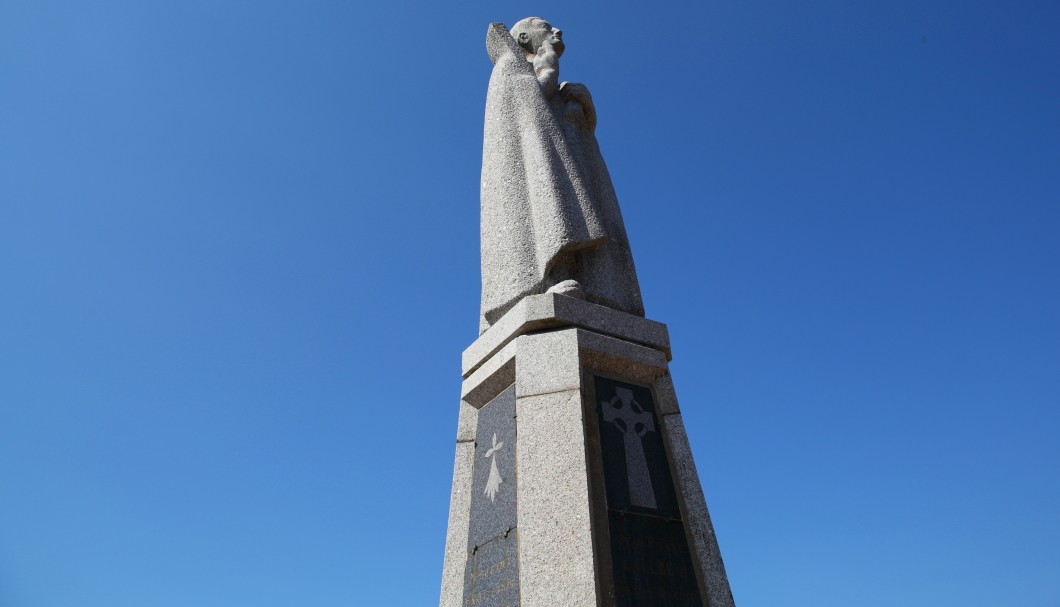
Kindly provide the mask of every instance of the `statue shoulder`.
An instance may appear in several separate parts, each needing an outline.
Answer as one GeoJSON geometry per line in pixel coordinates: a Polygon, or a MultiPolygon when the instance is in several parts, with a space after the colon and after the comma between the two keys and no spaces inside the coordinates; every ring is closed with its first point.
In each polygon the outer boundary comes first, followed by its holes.
{"type": "MultiPolygon", "coordinates": [[[[488,28],[486,39],[486,49],[492,63],[496,65],[500,61],[507,56],[516,59],[524,59],[525,52],[511,35],[506,26],[502,23],[491,23],[488,28]]],[[[524,61],[532,72],[532,66],[524,60],[524,61]]]]}

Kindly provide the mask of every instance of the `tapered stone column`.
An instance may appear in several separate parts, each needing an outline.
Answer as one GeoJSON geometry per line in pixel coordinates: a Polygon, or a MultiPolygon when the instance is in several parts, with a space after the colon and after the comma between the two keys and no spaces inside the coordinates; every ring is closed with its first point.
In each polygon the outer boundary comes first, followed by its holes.
{"type": "Polygon", "coordinates": [[[442,607],[520,605],[524,607],[658,605],[725,607],[734,604],[666,365],[671,357],[666,326],[653,321],[554,293],[526,297],[463,352],[463,383],[441,598],[442,607]]]}

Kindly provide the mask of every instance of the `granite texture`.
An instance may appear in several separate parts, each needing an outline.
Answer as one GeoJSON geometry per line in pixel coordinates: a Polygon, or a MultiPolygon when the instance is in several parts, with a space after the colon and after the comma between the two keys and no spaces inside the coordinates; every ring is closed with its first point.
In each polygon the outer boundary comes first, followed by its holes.
{"type": "Polygon", "coordinates": [[[650,384],[667,370],[667,362],[663,353],[634,343],[578,329],[578,339],[581,361],[584,367],[602,371],[631,380],[650,384]]]}
{"type": "Polygon", "coordinates": [[[515,414],[515,386],[511,385],[478,411],[477,433],[473,471],[464,594],[464,605],[470,607],[508,604],[518,605],[518,579],[516,461],[517,432],[515,414]]]}
{"type": "Polygon", "coordinates": [[[492,23],[487,32],[487,52],[494,65],[487,93],[481,183],[481,290],[480,337],[463,352],[461,399],[441,598],[441,606],[595,607],[625,596],[617,605],[699,605],[702,591],[708,607],[730,607],[733,602],[669,376],[670,344],[666,325],[645,319],[640,289],[618,201],[595,136],[597,113],[587,86],[559,81],[559,60],[565,49],[562,32],[540,18],[527,18],[508,29],[492,23]],[[591,373],[608,379],[585,382],[591,373]],[[683,549],[683,566],[675,556],[683,549]],[[585,395],[599,393],[595,403],[585,395]]]}
{"type": "Polygon", "coordinates": [[[465,579],[464,596],[463,607],[515,607],[519,605],[518,553],[518,538],[516,532],[496,537],[475,549],[469,556],[465,579]]]}
{"type": "Polygon", "coordinates": [[[670,342],[667,326],[662,323],[570,297],[556,296],[553,299],[553,312],[555,317],[565,324],[574,325],[597,332],[617,337],[659,350],[665,354],[668,361],[671,357],[670,342]]]}
{"type": "Polygon", "coordinates": [[[559,59],[565,48],[560,30],[537,18],[528,18],[513,26],[514,37],[499,23],[491,24],[487,32],[487,51],[494,66],[487,91],[481,181],[481,261],[482,279],[480,332],[484,332],[523,297],[544,292],[553,287],[574,291],[591,301],[642,316],[643,306],[633,260],[614,188],[595,137],[596,113],[590,93],[584,85],[559,81],[559,59]]]}
{"type": "Polygon", "coordinates": [[[592,534],[582,399],[580,389],[517,397],[519,440],[517,465],[521,607],[597,607],[597,594],[592,534]]]}
{"type": "Polygon", "coordinates": [[[681,416],[676,414],[662,416],[668,439],[675,478],[685,509],[685,519],[689,526],[708,601],[708,607],[734,607],[734,602],[708,509],[681,416]]]}
{"type": "MultiPolygon", "coordinates": [[[[649,600],[648,604],[702,604],[712,607],[729,607],[734,604],[679,412],[677,399],[668,369],[669,341],[665,325],[567,296],[550,293],[526,297],[464,352],[464,372],[457,454],[441,605],[495,605],[518,598],[519,605],[598,605],[597,595],[649,600]],[[593,510],[585,423],[595,427],[615,424],[614,418],[594,421],[600,413],[583,402],[583,394],[603,390],[584,383],[586,371],[650,389],[655,408],[654,431],[643,430],[645,439],[663,438],[680,516],[675,517],[654,482],[664,476],[647,458],[658,512],[652,513],[647,498],[630,499],[610,516],[593,510]],[[488,527],[507,530],[507,535],[474,534],[469,523],[473,493],[471,486],[475,465],[493,446],[493,429],[482,430],[479,417],[495,397],[514,387],[517,435],[510,443],[497,431],[498,443],[516,447],[506,460],[515,463],[514,484],[505,467],[497,468],[502,481],[495,496],[497,503],[515,503],[517,524],[483,518],[488,527]],[[675,577],[671,585],[637,576],[637,571],[671,559],[674,564],[662,568],[675,577]],[[602,546],[615,542],[608,552],[594,554],[593,515],[607,518],[596,523],[604,526],[602,546]],[[677,556],[682,550],[689,555],[698,585],[692,589],[677,556]],[[500,492],[515,487],[514,498],[500,492]],[[468,440],[478,432],[477,444],[468,440]]],[[[625,446],[619,458],[608,464],[629,478],[625,446]]],[[[636,428],[637,420],[628,415],[623,422],[636,428]]],[[[623,434],[613,438],[624,443],[633,439],[623,434]]]]}
{"type": "Polygon", "coordinates": [[[515,416],[515,387],[511,386],[479,410],[470,510],[471,522],[469,527],[468,550],[472,551],[497,537],[505,536],[517,526],[516,511],[516,458],[517,432],[515,416]]]}
{"type": "Polygon", "coordinates": [[[477,425],[478,409],[465,401],[461,401],[458,421],[457,436],[456,438],[457,442],[465,442],[474,441],[475,439],[477,425]]]}
{"type": "Polygon", "coordinates": [[[578,299],[552,293],[525,297],[503,317],[464,351],[462,358],[462,374],[466,379],[497,352],[519,336],[528,333],[574,326],[639,344],[658,350],[665,355],[666,360],[670,360],[671,354],[668,331],[664,324],[578,299]]]}
{"type": "Polygon", "coordinates": [[[581,375],[578,346],[578,329],[565,329],[552,332],[522,336],[516,342],[518,347],[516,382],[518,397],[568,390],[578,390],[581,385],[581,375]]]}
{"type": "Polygon", "coordinates": [[[493,398],[509,385],[515,382],[515,354],[517,350],[517,344],[513,342],[507,345],[463,381],[461,388],[461,399],[475,407],[480,407],[493,398]]]}
{"type": "Polygon", "coordinates": [[[656,378],[652,383],[652,387],[656,401],[656,410],[659,416],[680,413],[680,411],[672,379],[668,372],[656,378]]]}
{"type": "Polygon", "coordinates": [[[452,487],[443,569],[440,607],[461,607],[463,600],[463,590],[467,557],[467,541],[469,529],[469,521],[472,474],[475,450],[474,442],[457,442],[452,487]]]}
{"type": "MultiPolygon", "coordinates": [[[[540,605],[593,604],[587,593],[596,592],[591,535],[588,522],[589,502],[583,412],[574,406],[584,392],[582,371],[589,370],[651,387],[655,402],[655,424],[666,440],[673,480],[682,508],[680,518],[690,540],[702,592],[710,599],[709,607],[727,607],[733,604],[717,544],[680,418],[674,386],[668,371],[667,355],[659,349],[574,326],[559,329],[541,328],[531,334],[519,334],[484,361],[464,381],[458,437],[466,441],[470,424],[476,424],[482,406],[515,383],[518,436],[516,445],[518,526],[511,533],[519,542],[520,601],[540,605]]],[[[570,310],[589,310],[600,306],[549,293],[525,299],[513,313],[550,318],[575,316],[570,310]]],[[[614,581],[630,593],[644,593],[649,586],[633,582],[627,572],[617,571],[614,581]]],[[[463,505],[463,522],[451,510],[451,519],[462,528],[465,553],[469,536],[468,505],[463,505]]],[[[451,539],[447,541],[446,584],[451,584],[455,575],[466,576],[467,568],[453,569],[449,555],[451,539]]],[[[693,596],[687,585],[677,584],[657,600],[673,601],[675,596],[693,596]]],[[[644,521],[615,521],[612,533],[644,527],[644,521]]],[[[673,516],[658,517],[667,523],[657,533],[675,537],[673,516]]],[[[675,541],[651,546],[668,554],[679,547],[675,541]]],[[[487,598],[489,585],[476,578],[476,592],[487,598]]],[[[639,539],[633,538],[624,545],[637,554],[639,539]]],[[[458,502],[457,485],[469,479],[454,481],[454,504],[458,502]]],[[[503,577],[506,573],[490,569],[489,575],[503,577]]],[[[637,559],[622,561],[638,568],[637,559]]],[[[449,590],[462,596],[462,587],[449,590]]]]}

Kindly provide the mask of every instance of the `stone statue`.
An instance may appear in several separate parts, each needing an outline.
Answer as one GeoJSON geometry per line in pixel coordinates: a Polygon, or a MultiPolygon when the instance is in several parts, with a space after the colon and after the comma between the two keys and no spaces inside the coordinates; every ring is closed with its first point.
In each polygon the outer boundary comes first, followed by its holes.
{"type": "Polygon", "coordinates": [[[484,332],[524,296],[549,292],[565,294],[641,316],[644,312],[636,272],[613,186],[595,137],[596,111],[587,87],[558,80],[559,58],[565,50],[561,31],[542,19],[533,17],[518,21],[509,33],[503,24],[491,24],[487,34],[487,51],[494,65],[487,93],[481,186],[481,251],[482,289],[480,331],[484,332]]]}

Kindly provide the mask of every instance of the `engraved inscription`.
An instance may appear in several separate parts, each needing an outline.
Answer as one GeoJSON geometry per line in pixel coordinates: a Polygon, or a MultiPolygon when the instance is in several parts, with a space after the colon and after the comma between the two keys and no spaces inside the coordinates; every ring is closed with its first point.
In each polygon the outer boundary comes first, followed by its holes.
{"type": "Polygon", "coordinates": [[[517,607],[519,603],[518,572],[517,567],[517,535],[513,532],[505,536],[498,537],[475,549],[469,557],[468,569],[465,578],[464,607],[517,607]]]}
{"type": "Polygon", "coordinates": [[[702,605],[682,522],[637,514],[609,511],[609,524],[616,603],[617,607],[631,607],[639,605],[686,607],[702,605]]]}

